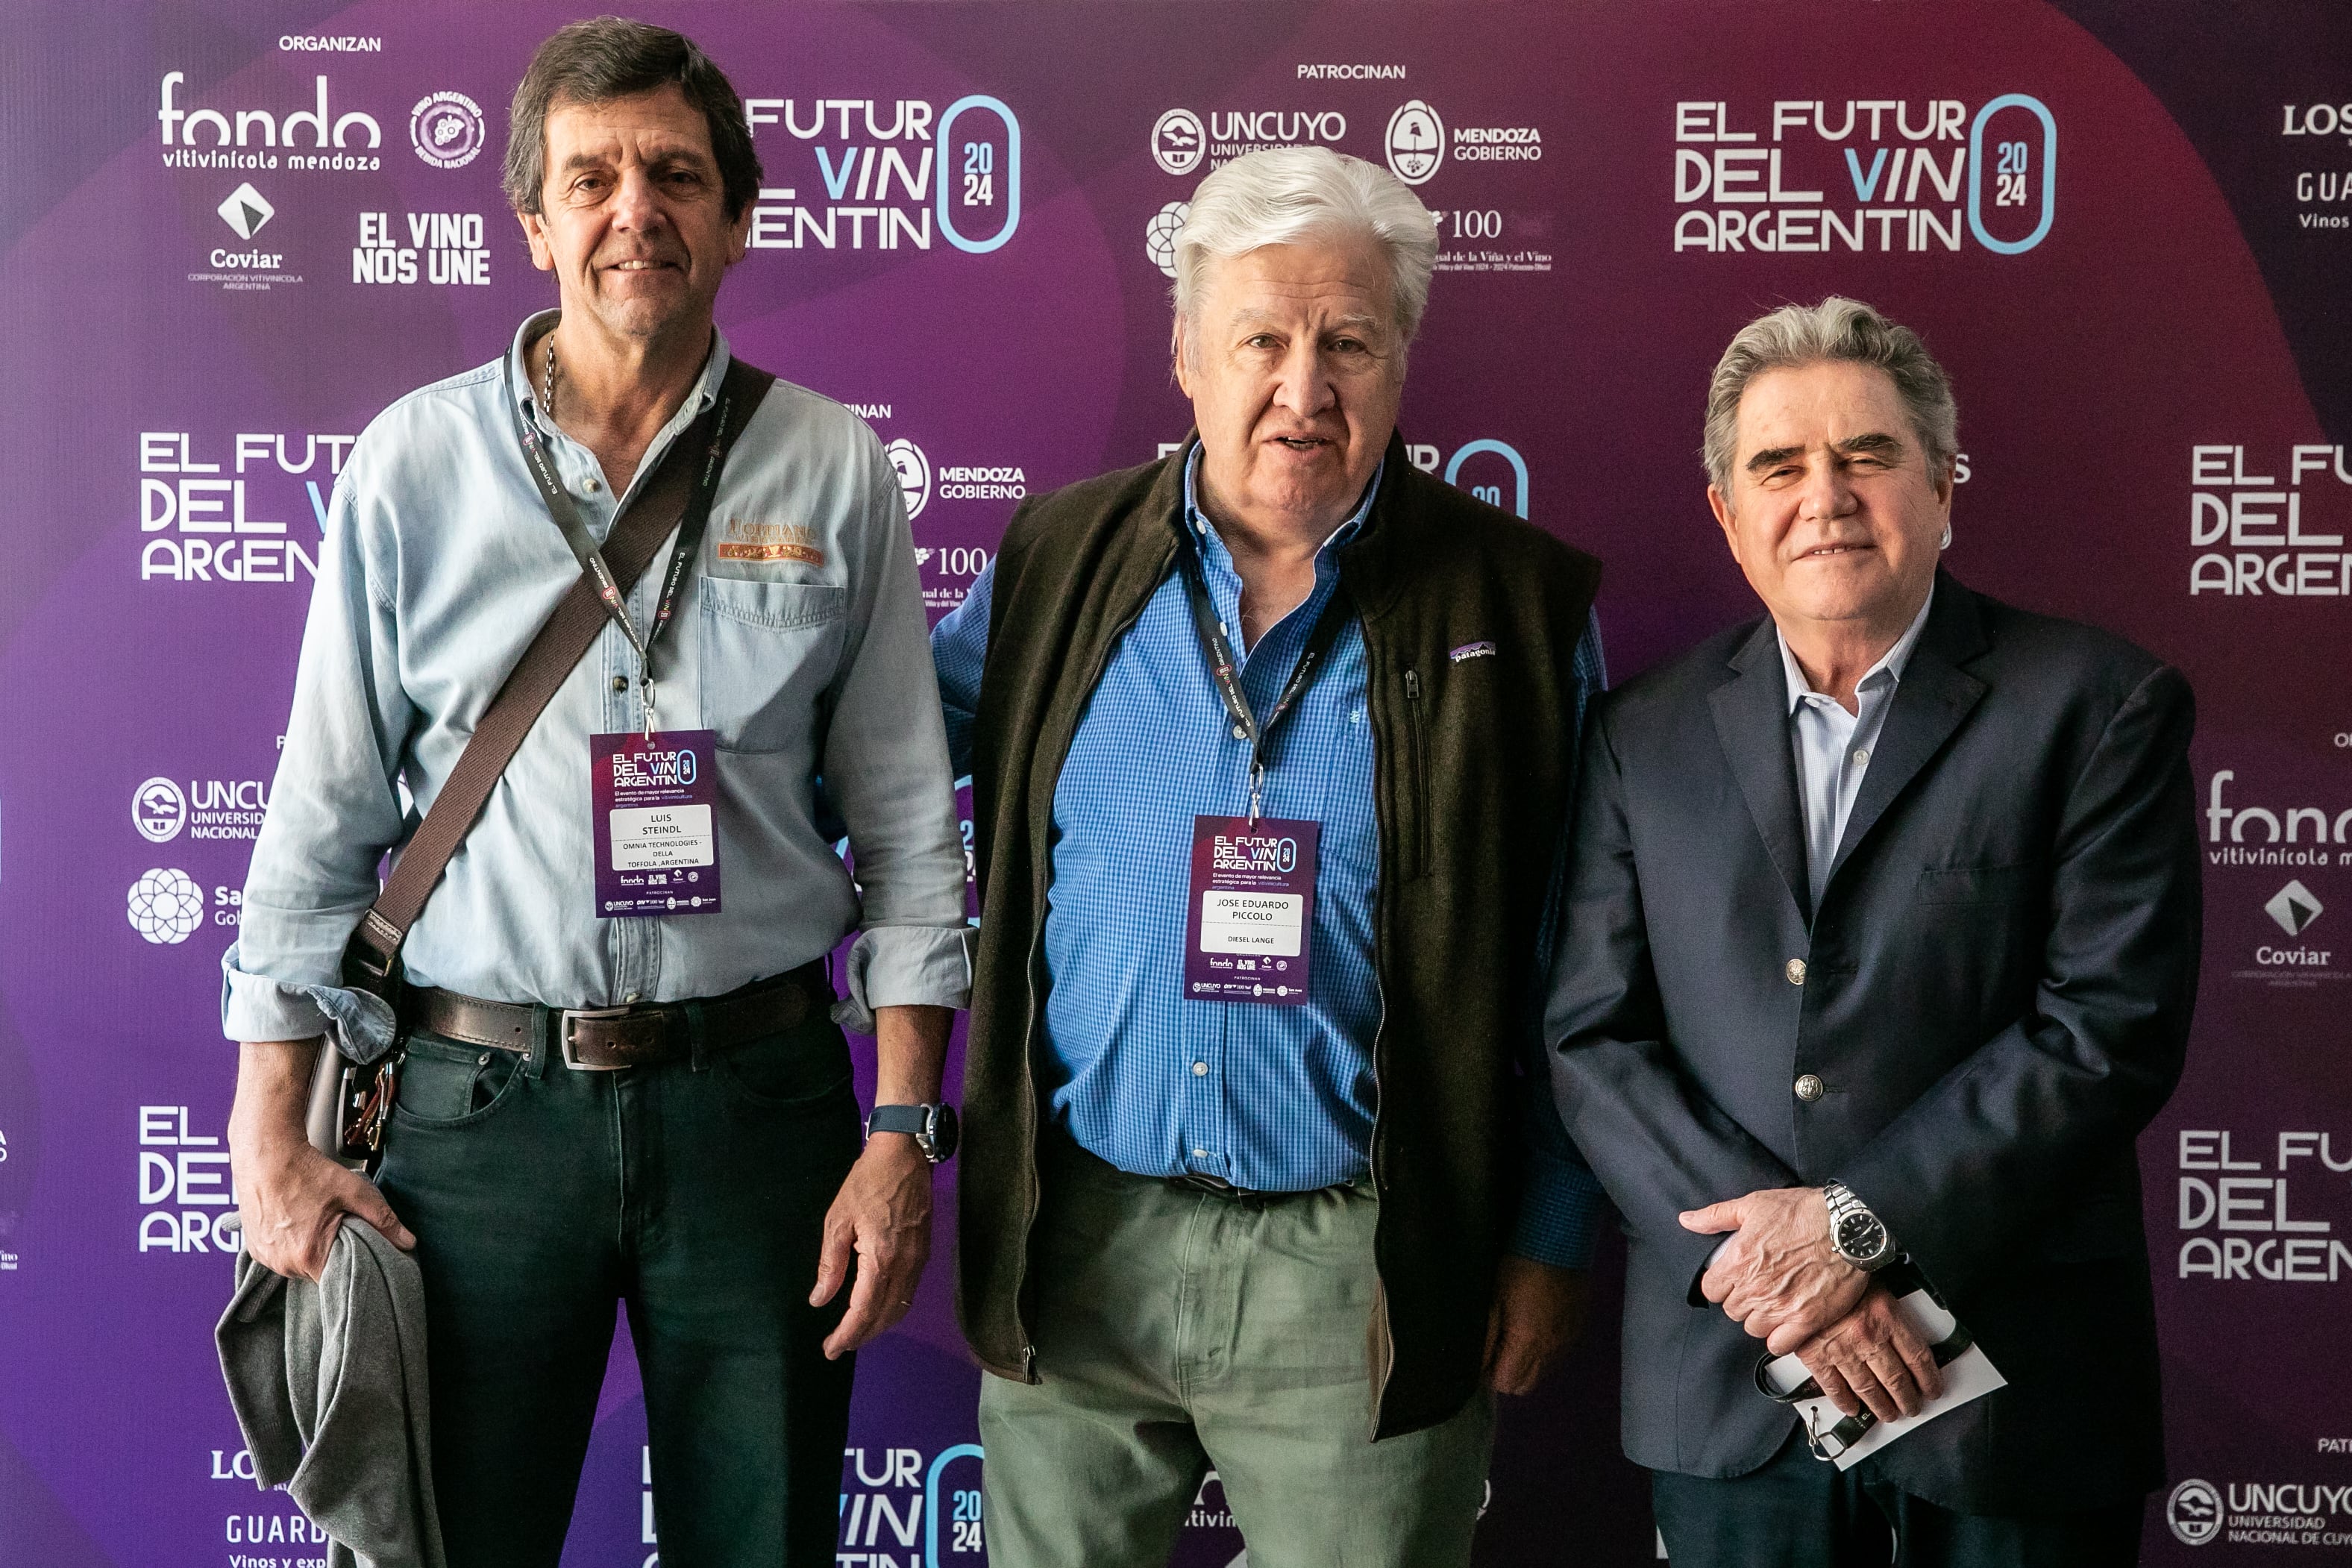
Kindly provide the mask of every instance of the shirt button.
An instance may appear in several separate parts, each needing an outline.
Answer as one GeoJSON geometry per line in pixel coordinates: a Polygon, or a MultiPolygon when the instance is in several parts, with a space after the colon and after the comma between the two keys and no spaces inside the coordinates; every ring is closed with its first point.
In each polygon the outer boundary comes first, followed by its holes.
{"type": "Polygon", "coordinates": [[[1869,754],[1866,749],[1856,749],[1852,754],[1851,760],[1854,764],[1859,765],[1866,763],[1869,758],[1869,754]]]}
{"type": "Polygon", "coordinates": [[[612,679],[612,689],[615,691],[625,691],[628,686],[626,677],[615,675],[612,679]]]}
{"type": "Polygon", "coordinates": [[[1232,736],[1236,740],[1246,740],[1248,731],[1242,726],[1237,724],[1232,727],[1232,736]]]}
{"type": "Polygon", "coordinates": [[[1192,1156],[1195,1159],[1203,1159],[1207,1158],[1205,1149],[1195,1148],[1192,1152],[1192,1156]]]}
{"type": "Polygon", "coordinates": [[[642,993],[634,990],[625,994],[624,999],[625,1004],[633,1005],[636,1004],[642,999],[642,993]]]}
{"type": "Polygon", "coordinates": [[[599,492],[602,487],[599,479],[592,477],[585,481],[585,489],[592,494],[599,492]]]}
{"type": "Polygon", "coordinates": [[[1807,974],[1807,965],[1805,960],[1793,958],[1788,961],[1784,966],[1784,974],[1790,984],[1801,986],[1805,982],[1807,974]]]}
{"type": "Polygon", "coordinates": [[[1809,1073],[1797,1078],[1793,1086],[1794,1093],[1799,1100],[1809,1103],[1820,1100],[1825,1091],[1824,1082],[1819,1076],[1809,1073]]]}
{"type": "Polygon", "coordinates": [[[1209,1070],[1207,1064],[1203,1061],[1196,1061],[1192,1064],[1192,1074],[1196,1077],[1205,1077],[1209,1070]]]}

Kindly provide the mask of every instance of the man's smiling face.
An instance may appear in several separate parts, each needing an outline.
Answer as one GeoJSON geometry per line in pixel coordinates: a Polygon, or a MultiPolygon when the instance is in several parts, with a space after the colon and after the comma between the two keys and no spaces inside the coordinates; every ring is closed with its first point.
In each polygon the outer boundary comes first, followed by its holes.
{"type": "Polygon", "coordinates": [[[550,107],[545,128],[545,170],[539,214],[520,214],[536,267],[557,274],[565,314],[583,311],[612,335],[650,342],[674,327],[705,324],[726,268],[745,255],[751,208],[730,220],[705,117],[673,85],[655,91],[592,104],[561,100],[550,107]]]}
{"type": "Polygon", "coordinates": [[[1875,367],[1844,361],[1764,372],[1748,384],[1739,403],[1729,493],[1711,485],[1708,497],[1733,553],[1750,584],[1780,624],[1847,622],[1901,626],[1927,597],[1949,515],[1952,485],[1948,468],[1931,473],[1925,450],[1891,376],[1875,367]]]}

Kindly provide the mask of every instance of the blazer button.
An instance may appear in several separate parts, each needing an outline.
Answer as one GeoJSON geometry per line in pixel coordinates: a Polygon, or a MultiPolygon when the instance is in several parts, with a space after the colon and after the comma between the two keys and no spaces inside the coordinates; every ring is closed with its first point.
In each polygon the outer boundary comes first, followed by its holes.
{"type": "Polygon", "coordinates": [[[1794,1093],[1799,1100],[1809,1103],[1820,1100],[1825,1091],[1823,1080],[1817,1075],[1807,1073],[1798,1078],[1793,1086],[1794,1093]]]}
{"type": "Polygon", "coordinates": [[[1784,966],[1784,974],[1790,984],[1801,986],[1805,982],[1807,974],[1807,965],[1804,960],[1793,958],[1787,961],[1784,966]]]}

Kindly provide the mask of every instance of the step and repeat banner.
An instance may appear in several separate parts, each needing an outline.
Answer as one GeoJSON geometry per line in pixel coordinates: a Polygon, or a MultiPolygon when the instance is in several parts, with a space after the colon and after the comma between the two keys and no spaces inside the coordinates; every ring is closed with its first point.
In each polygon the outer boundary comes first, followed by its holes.
{"type": "MultiPolygon", "coordinates": [[[[1705,379],[1725,340],[1759,309],[1842,291],[1918,328],[1954,374],[1963,416],[1951,569],[1979,590],[2116,629],[2184,668],[2200,700],[2194,759],[2209,909],[2199,1015],[2185,1082],[2140,1147],[2165,1356],[2171,1484],[2150,1502],[2148,1562],[2352,1561],[2352,18],[2333,0],[2151,7],[2122,0],[1501,5],[902,4],[781,5],[709,0],[637,7],[698,37],[744,94],[766,178],[719,319],[740,353],[866,416],[898,468],[932,614],[961,601],[1020,498],[1166,451],[1190,422],[1167,365],[1171,245],[1201,176],[1252,148],[1313,142],[1387,164],[1432,208],[1444,247],[1402,416],[1413,461],[1605,558],[1601,621],[1620,679],[1755,610],[1707,513],[1696,456],[1705,379]]],[[[0,1564],[288,1567],[323,1560],[324,1540],[282,1493],[256,1489],[210,1347],[238,1239],[224,1139],[235,1054],[216,1033],[219,963],[270,791],[332,481],[368,420],[404,392],[497,356],[525,313],[554,302],[498,192],[506,100],[536,40],[579,12],[556,5],[10,4],[0,7],[0,411],[7,477],[0,497],[0,1564]]],[[[913,1316],[862,1358],[835,1561],[843,1568],[961,1568],[986,1561],[971,1368],[936,1263],[913,1316]]],[[[1488,1563],[1634,1563],[1656,1557],[1643,1480],[1615,1452],[1614,1256],[1595,1328],[1544,1392],[1505,1411],[1480,1544],[1488,1563]]],[[[656,1562],[644,1409],[625,1331],[618,1337],[565,1563],[604,1568],[656,1562]]],[[[1198,1497],[1179,1560],[1223,1566],[1243,1552],[1213,1479],[1198,1497]]]]}

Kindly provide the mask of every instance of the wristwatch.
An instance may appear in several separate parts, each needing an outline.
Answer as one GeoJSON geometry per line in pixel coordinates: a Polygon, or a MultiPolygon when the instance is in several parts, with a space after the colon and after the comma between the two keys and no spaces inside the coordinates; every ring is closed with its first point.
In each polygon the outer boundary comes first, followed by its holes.
{"type": "Polygon", "coordinates": [[[1893,1261],[1898,1254],[1885,1223],[1840,1181],[1831,1181],[1822,1188],[1828,1208],[1832,1247],[1839,1256],[1853,1266],[1866,1272],[1874,1271],[1893,1261]]]}
{"type": "Polygon", "coordinates": [[[912,1136],[920,1153],[934,1166],[951,1157],[959,1142],[959,1121],[953,1107],[946,1102],[914,1105],[877,1105],[867,1120],[866,1131],[869,1139],[874,1132],[902,1132],[912,1136]]]}

